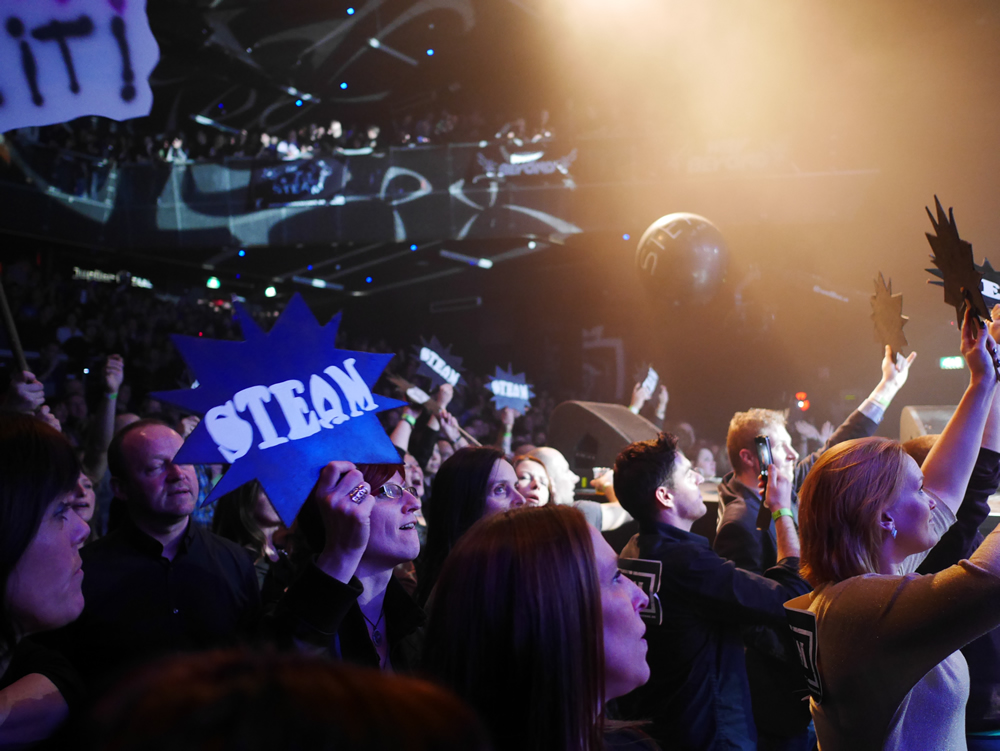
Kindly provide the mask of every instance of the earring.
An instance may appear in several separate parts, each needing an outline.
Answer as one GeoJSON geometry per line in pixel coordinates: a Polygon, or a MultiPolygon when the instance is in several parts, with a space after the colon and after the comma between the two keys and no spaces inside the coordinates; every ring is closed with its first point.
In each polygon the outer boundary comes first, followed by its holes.
{"type": "Polygon", "coordinates": [[[893,525],[890,529],[890,533],[893,539],[895,540],[897,536],[898,532],[897,528],[893,525]]]}

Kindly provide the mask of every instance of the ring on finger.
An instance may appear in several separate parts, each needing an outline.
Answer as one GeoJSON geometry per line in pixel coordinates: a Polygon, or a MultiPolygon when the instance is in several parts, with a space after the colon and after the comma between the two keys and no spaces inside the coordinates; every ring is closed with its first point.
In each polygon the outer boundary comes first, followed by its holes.
{"type": "Polygon", "coordinates": [[[359,505],[369,493],[369,489],[365,484],[361,484],[349,492],[349,500],[359,505]]]}

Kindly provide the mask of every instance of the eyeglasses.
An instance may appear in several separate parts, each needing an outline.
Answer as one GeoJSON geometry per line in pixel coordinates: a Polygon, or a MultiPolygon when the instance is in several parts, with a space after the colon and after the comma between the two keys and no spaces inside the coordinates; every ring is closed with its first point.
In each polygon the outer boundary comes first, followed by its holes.
{"type": "Polygon", "coordinates": [[[383,485],[376,491],[375,496],[379,499],[399,499],[403,497],[404,493],[408,493],[412,496],[416,497],[418,491],[413,487],[405,487],[398,484],[389,482],[383,485]]]}

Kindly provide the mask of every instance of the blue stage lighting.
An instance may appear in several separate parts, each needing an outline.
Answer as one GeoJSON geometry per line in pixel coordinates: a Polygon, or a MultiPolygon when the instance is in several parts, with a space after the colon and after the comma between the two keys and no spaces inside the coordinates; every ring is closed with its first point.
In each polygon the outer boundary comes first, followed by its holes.
{"type": "Polygon", "coordinates": [[[368,283],[372,283],[373,279],[371,276],[367,276],[365,280],[367,284],[368,283]]]}
{"type": "Polygon", "coordinates": [[[434,50],[432,49],[427,49],[426,54],[429,56],[433,56],[434,54],[434,50]]]}
{"type": "Polygon", "coordinates": [[[348,88],[348,84],[345,82],[341,82],[340,84],[340,88],[343,90],[345,90],[348,88]]]}
{"type": "Polygon", "coordinates": [[[303,104],[303,100],[299,99],[297,99],[295,103],[295,104],[297,107],[301,107],[303,104]]]}
{"type": "Polygon", "coordinates": [[[355,9],[353,7],[349,7],[347,10],[347,14],[349,15],[353,15],[355,13],[355,9]]]}

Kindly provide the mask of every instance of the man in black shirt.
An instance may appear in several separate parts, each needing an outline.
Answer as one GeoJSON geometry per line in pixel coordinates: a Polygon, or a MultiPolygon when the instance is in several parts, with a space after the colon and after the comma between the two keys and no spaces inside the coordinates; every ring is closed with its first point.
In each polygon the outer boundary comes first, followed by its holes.
{"type": "Polygon", "coordinates": [[[628,718],[653,720],[648,732],[665,748],[756,751],[756,735],[744,660],[741,626],[757,624],[785,627],[784,602],[811,589],[798,575],[798,540],[790,510],[791,488],[787,478],[772,470],[767,502],[776,523],[778,563],[762,576],[741,570],[712,551],[705,538],[690,532],[693,523],[707,512],[700,491],[701,476],[677,447],[675,437],[661,432],[658,439],[630,444],[617,458],[614,470],[614,490],[621,504],[640,524],[636,550],[623,555],[662,562],[662,578],[658,594],[663,606],[663,624],[647,629],[650,682],[618,701],[619,708],[628,718]]]}
{"type": "Polygon", "coordinates": [[[242,635],[251,635],[259,619],[261,606],[256,577],[248,552],[189,521],[198,499],[198,483],[193,466],[174,463],[173,459],[184,440],[166,424],[153,420],[139,420],[117,433],[107,453],[114,491],[128,513],[118,529],[82,549],[85,609],[78,621],[54,634],[53,644],[67,655],[91,686],[100,686],[135,664],[163,653],[205,649],[232,644],[242,635]]]}

